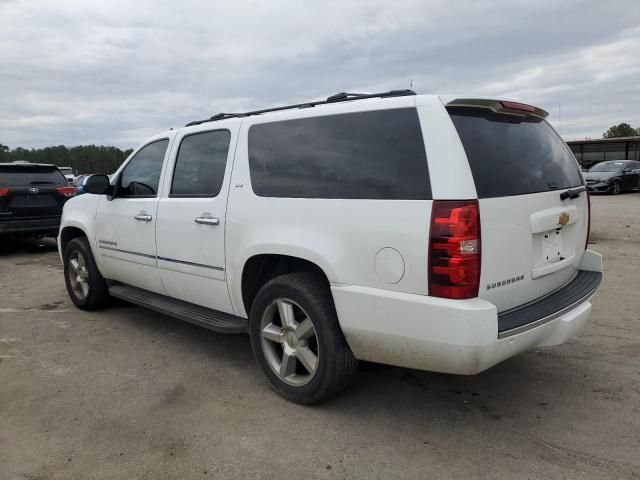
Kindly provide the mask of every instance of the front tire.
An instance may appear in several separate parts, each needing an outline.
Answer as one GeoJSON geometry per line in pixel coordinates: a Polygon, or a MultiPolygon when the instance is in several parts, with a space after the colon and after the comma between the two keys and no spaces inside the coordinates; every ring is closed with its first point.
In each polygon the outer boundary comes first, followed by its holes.
{"type": "Polygon", "coordinates": [[[618,195],[621,193],[622,189],[620,181],[616,180],[611,184],[610,190],[612,195],[618,195]]]}
{"type": "Polygon", "coordinates": [[[255,298],[250,312],[250,333],[252,348],[257,362],[274,390],[288,400],[302,404],[313,404],[325,401],[342,391],[352,382],[357,372],[358,362],[353,355],[340,329],[330,290],[325,279],[316,274],[302,273],[293,273],[277,277],[264,285],[255,298]]]}
{"type": "Polygon", "coordinates": [[[64,272],[66,288],[73,303],[79,308],[85,310],[95,310],[105,307],[109,302],[110,298],[107,285],[98,269],[89,244],[85,237],[78,237],[71,240],[67,245],[64,251],[64,272]]]}

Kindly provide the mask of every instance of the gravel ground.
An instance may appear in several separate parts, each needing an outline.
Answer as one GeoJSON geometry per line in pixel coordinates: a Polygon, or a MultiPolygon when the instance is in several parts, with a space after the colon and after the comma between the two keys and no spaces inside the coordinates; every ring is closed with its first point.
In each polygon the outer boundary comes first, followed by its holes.
{"type": "Polygon", "coordinates": [[[562,346],[536,350],[511,359],[479,375],[463,378],[364,363],[354,387],[330,403],[310,408],[289,403],[270,392],[253,360],[247,336],[222,336],[122,302],[105,311],[90,313],[74,309],[67,297],[55,245],[50,241],[1,244],[0,251],[0,478],[4,479],[317,478],[507,478],[640,478],[640,194],[593,197],[592,247],[605,256],[605,280],[594,300],[592,320],[581,336],[562,346]]]}

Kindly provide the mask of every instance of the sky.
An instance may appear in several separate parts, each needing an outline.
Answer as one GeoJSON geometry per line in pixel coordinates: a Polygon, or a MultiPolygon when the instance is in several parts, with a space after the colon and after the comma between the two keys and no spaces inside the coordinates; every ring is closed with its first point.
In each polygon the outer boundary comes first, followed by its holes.
{"type": "Polygon", "coordinates": [[[387,0],[319,1],[279,0],[192,1],[0,0],[0,143],[14,147],[34,148],[52,145],[102,144],[127,148],[136,146],[154,133],[220,112],[239,111],[323,98],[341,91],[374,92],[411,87],[419,93],[513,98],[548,110],[549,120],[566,139],[599,138],[608,127],[623,121],[640,128],[640,0],[505,0],[447,1],[387,0]]]}

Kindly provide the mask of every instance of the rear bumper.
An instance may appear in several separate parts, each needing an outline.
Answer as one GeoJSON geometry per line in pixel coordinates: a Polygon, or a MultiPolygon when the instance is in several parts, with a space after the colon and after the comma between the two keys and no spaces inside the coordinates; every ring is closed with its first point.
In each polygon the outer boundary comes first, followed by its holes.
{"type": "Polygon", "coordinates": [[[55,232],[59,229],[61,216],[51,216],[49,217],[42,217],[30,219],[4,219],[0,218],[0,234],[11,233],[42,233],[55,232]]]}
{"type": "Polygon", "coordinates": [[[574,279],[565,286],[549,295],[525,305],[498,314],[498,338],[505,338],[548,322],[579,305],[592,296],[601,283],[602,273],[593,271],[580,270],[574,279]]]}
{"type": "MultiPolygon", "coordinates": [[[[475,374],[519,353],[541,346],[559,345],[577,334],[585,327],[591,311],[590,297],[594,294],[598,284],[586,294],[561,307],[557,302],[558,310],[552,314],[544,309],[542,318],[535,318],[507,336],[499,333],[499,316],[494,305],[482,299],[450,300],[363,287],[333,285],[332,290],[341,326],[354,355],[359,359],[403,367],[457,374],[475,374]]],[[[588,250],[583,257],[582,270],[601,273],[601,256],[588,250]]],[[[530,308],[531,304],[523,308],[521,313],[530,308]]]]}

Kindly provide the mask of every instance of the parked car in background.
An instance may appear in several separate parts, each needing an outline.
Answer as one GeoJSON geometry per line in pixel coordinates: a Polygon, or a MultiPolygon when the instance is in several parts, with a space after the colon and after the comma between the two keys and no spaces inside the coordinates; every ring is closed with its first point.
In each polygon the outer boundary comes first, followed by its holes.
{"type": "Polygon", "coordinates": [[[616,195],[622,192],[640,189],[640,162],[632,160],[613,160],[611,161],[603,161],[591,167],[584,175],[589,192],[604,192],[616,195]]]}
{"type": "Polygon", "coordinates": [[[22,162],[18,163],[0,163],[0,234],[44,235],[58,232],[63,205],[67,200],[75,195],[75,187],[71,186],[58,168],[54,165],[22,162]]]}
{"type": "Polygon", "coordinates": [[[72,167],[59,167],[59,169],[65,177],[67,179],[68,183],[73,183],[75,179],[75,175],[72,167]]]}
{"type": "Polygon", "coordinates": [[[326,100],[239,114],[221,114],[152,136],[132,153],[112,178],[92,174],[84,188],[88,192],[65,206],[58,242],[68,294],[76,307],[88,310],[104,307],[114,296],[222,333],[248,332],[257,363],[276,392],[293,401],[308,404],[325,400],[344,389],[354,378],[359,360],[454,374],[476,374],[522,351],[564,343],[583,329],[591,313],[590,299],[602,279],[602,257],[588,248],[589,202],[582,174],[571,151],[545,119],[545,110],[509,101],[419,95],[407,90],[367,95],[339,93],[326,100]]]}
{"type": "Polygon", "coordinates": [[[84,175],[78,175],[75,179],[73,183],[73,184],[76,188],[76,196],[85,193],[84,190],[84,186],[87,180],[90,176],[91,175],[82,174],[84,175]]]}

